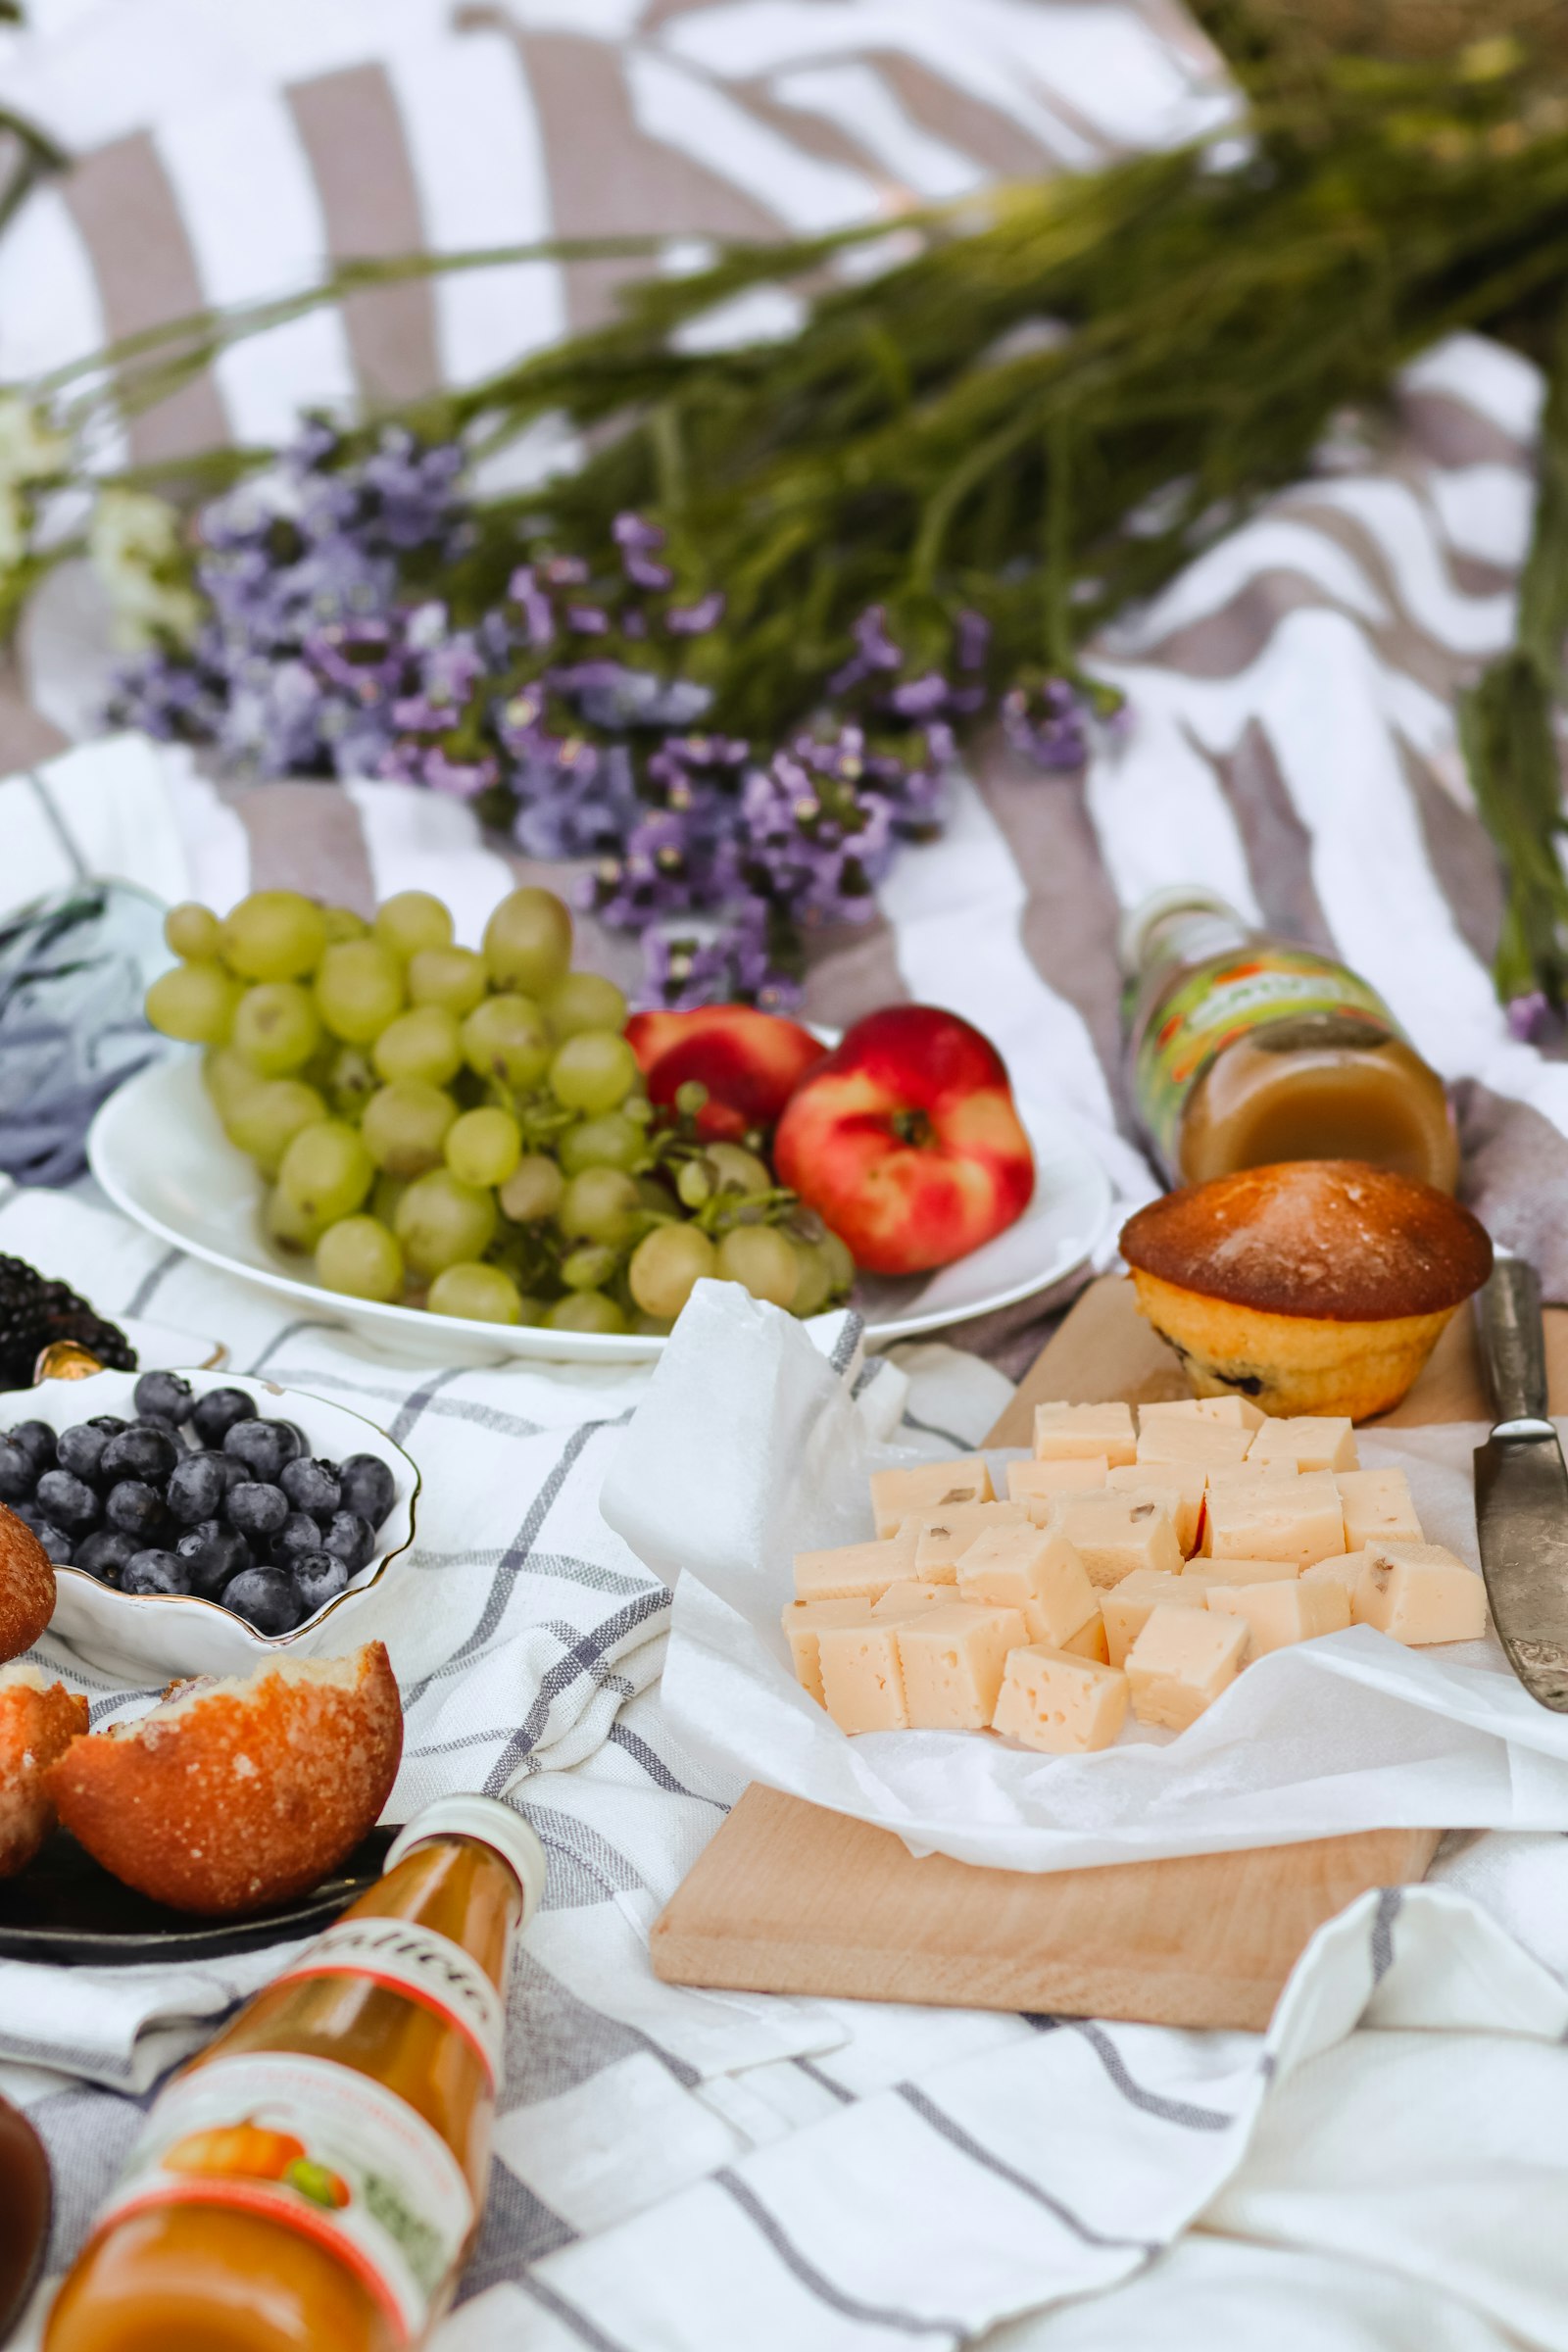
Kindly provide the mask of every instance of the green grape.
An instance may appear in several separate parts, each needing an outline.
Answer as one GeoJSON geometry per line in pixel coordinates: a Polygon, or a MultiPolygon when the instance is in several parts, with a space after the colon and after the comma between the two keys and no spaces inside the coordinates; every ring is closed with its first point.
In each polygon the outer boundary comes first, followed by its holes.
{"type": "Polygon", "coordinates": [[[654,1228],[638,1245],[628,1266],[628,1285],[634,1301],[648,1315],[668,1319],[680,1314],[697,1281],[716,1274],[717,1253],[710,1238],[695,1225],[668,1224],[654,1228]]]}
{"type": "Polygon", "coordinates": [[[523,1155],[500,1189],[500,1205],[508,1218],[518,1224],[536,1222],[553,1215],[562,1198],[564,1182],[562,1171],[555,1161],[542,1153],[532,1152],[523,1155]]]}
{"type": "Polygon", "coordinates": [[[322,1021],[335,1036],[350,1044],[368,1046],[402,1010],[404,994],[403,969],[398,959],[376,940],[367,938],[336,943],[324,950],[316,979],[316,1000],[322,1021]]]}
{"type": "Polygon", "coordinates": [[[834,1293],[847,1292],[853,1284],[857,1273],[856,1262],[848,1247],[836,1233],[829,1229],[825,1231],[815,1247],[827,1265],[834,1293]]]}
{"type": "Polygon", "coordinates": [[[667,1337],[673,1327],[672,1319],[657,1317],[640,1311],[633,1320],[631,1327],[635,1335],[643,1337],[667,1337]]]}
{"type": "Polygon", "coordinates": [[[152,1026],[162,1034],[188,1043],[219,1046],[226,1042],[242,991],[220,963],[201,961],[181,964],[163,974],[150,985],[145,1001],[145,1015],[152,1026]]]}
{"type": "Polygon", "coordinates": [[[423,1174],[411,1183],[398,1205],[395,1228],[413,1272],[430,1279],[452,1264],[481,1258],[494,1236],[497,1222],[496,1204],[490,1193],[463,1183],[443,1167],[423,1174]]]}
{"type": "Polygon", "coordinates": [[[537,1005],[524,996],[504,993],[491,997],[470,1012],[462,1024],[462,1042],[467,1065],[478,1077],[492,1079],[513,1090],[535,1087],[549,1066],[552,1048],[548,1030],[537,1005]]]}
{"type": "Polygon", "coordinates": [[[468,949],[451,946],[422,948],[410,957],[407,968],[408,994],[412,1004],[437,1004],[461,1021],[486,997],[488,982],[484,958],[468,949]]]}
{"type": "Polygon", "coordinates": [[[369,937],[369,926],[363,917],[353,910],[342,906],[328,906],[321,911],[328,945],[369,937]]]}
{"type": "Polygon", "coordinates": [[[322,1079],[333,1112],[351,1123],[359,1124],[366,1106],[380,1083],[370,1058],[361,1048],[344,1045],[337,1048],[326,1061],[322,1079]]]}
{"type": "Polygon", "coordinates": [[[621,1248],[631,1240],[642,1208],[635,1181],[620,1170],[595,1166],[571,1178],[565,1185],[556,1214],[562,1233],[571,1240],[580,1240],[621,1248]]]}
{"type": "Polygon", "coordinates": [[[594,1119],[582,1121],[560,1137],[557,1148],[562,1168],[570,1176],[592,1166],[602,1165],[630,1170],[648,1156],[647,1139],[640,1128],[620,1112],[611,1112],[594,1119]]]}
{"type": "Polygon", "coordinates": [[[390,1229],[395,1226],[396,1209],[409,1180],[395,1176],[384,1170],[376,1176],[368,1204],[368,1213],[390,1229]]]}
{"type": "Polygon", "coordinates": [[[541,1005],[555,1037],[559,1040],[592,1029],[620,1033],[628,1015],[627,1002],[621,990],[610,979],[590,971],[569,972],[541,999],[541,1005]]]}
{"type": "Polygon", "coordinates": [[[549,1084],[558,1101],[565,1106],[592,1116],[616,1109],[633,1090],[641,1075],[634,1052],[624,1038],[605,1030],[587,1030],[568,1038],[554,1054],[549,1066],[549,1084]]]}
{"type": "Polygon", "coordinates": [[[320,907],[298,892],[283,890],[254,892],[233,908],[222,923],[222,954],[230,968],[247,979],[262,981],[299,979],[315,971],[326,946],[326,924],[320,907]]]}
{"type": "Polygon", "coordinates": [[[235,1011],[230,1038],[231,1047],[261,1075],[270,1077],[294,1073],[310,1061],[321,1039],[320,1026],[310,992],[295,982],[261,982],[246,991],[235,1011]]]}
{"type": "Polygon", "coordinates": [[[616,1302],[600,1292],[591,1291],[573,1294],[554,1303],[544,1317],[545,1327],[556,1331],[617,1334],[626,1331],[626,1317],[616,1302]]]}
{"type": "Polygon", "coordinates": [[[718,1277],[740,1283],[754,1298],[787,1308],[791,1306],[801,1278],[798,1256],[788,1237],[776,1228],[762,1225],[737,1226],[723,1236],[717,1250],[718,1277]]]}
{"type": "Polygon", "coordinates": [[[536,999],[559,983],[569,969],[572,940],[572,920],[565,904],[551,891],[526,886],[513,892],[492,910],[483,934],[483,952],[495,990],[519,993],[536,999]]]}
{"type": "Polygon", "coordinates": [[[442,1269],[430,1286],[426,1303],[430,1311],[460,1318],[514,1325],[523,1322],[523,1301],[514,1283],[499,1266],[471,1261],[461,1261],[442,1269]]]}
{"type": "Polygon", "coordinates": [[[444,1141],[444,1155],[448,1166],[461,1181],[481,1187],[503,1187],[520,1163],[521,1134],[517,1122],[510,1113],[498,1107],[484,1106],[463,1113],[450,1128],[444,1141]]]}
{"type": "Polygon", "coordinates": [[[598,1244],[583,1244],[566,1254],[560,1267],[561,1279],[573,1291],[597,1291],[613,1278],[620,1254],[614,1250],[598,1244]]]}
{"type": "Polygon", "coordinates": [[[384,1081],[416,1080],[440,1087],[449,1083],[463,1065],[464,1050],[459,1026],[451,1013],[431,1004],[402,1013],[378,1035],[371,1050],[371,1059],[378,1074],[384,1081]]]}
{"type": "Polygon", "coordinates": [[[395,1178],[410,1179],[440,1166],[445,1137],[458,1114],[455,1103],[446,1092],[416,1081],[403,1081],[378,1089],[366,1104],[359,1130],[375,1165],[395,1178]]]}
{"type": "Polygon", "coordinates": [[[342,1122],[325,1118],[303,1128],[290,1141],[278,1169],[278,1189],[294,1208],[321,1228],[359,1209],[373,1181],[376,1166],[359,1132],[342,1122]]]}
{"type": "Polygon", "coordinates": [[[206,1089],[220,1118],[226,1118],[231,1108],[246,1098],[260,1084],[256,1072],[228,1045],[212,1048],[203,1055],[203,1076],[206,1089]]]}
{"type": "Polygon", "coordinates": [[[770,1191],[775,1181],[765,1162],[757,1154],[734,1143],[720,1141],[707,1144],[704,1154],[717,1172],[718,1189],[750,1194],[770,1191]]]}
{"type": "Polygon", "coordinates": [[[327,1226],[318,1243],[316,1252],[316,1276],[326,1289],[357,1298],[388,1302],[400,1299],[404,1282],[403,1253],[393,1234],[372,1214],[354,1214],[327,1226]]]}
{"type": "Polygon", "coordinates": [[[264,1214],[264,1225],[269,1238],[288,1251],[309,1252],[314,1250],[323,1229],[321,1222],[308,1215],[284,1195],[279,1187],[274,1187],[268,1197],[264,1214]]]}
{"type": "Polygon", "coordinates": [[[828,1304],[834,1286],[827,1260],[815,1246],[792,1236],[791,1243],[798,1259],[798,1278],[796,1291],[790,1302],[792,1313],[804,1318],[818,1313],[828,1304]]]}
{"type": "Polygon", "coordinates": [[[187,960],[210,961],[221,955],[221,926],[216,914],[206,906],[194,902],[184,902],[171,908],[164,922],[164,937],[172,953],[187,960]]]}
{"type": "Polygon", "coordinates": [[[409,890],[396,894],[377,906],[372,925],[374,937],[404,960],[424,950],[448,948],[453,940],[453,921],[450,911],[438,898],[419,890],[409,890]]]}
{"type": "Polygon", "coordinates": [[[294,1077],[258,1081],[224,1112],[225,1130],[231,1142],[252,1158],[270,1178],[277,1176],[286,1151],[296,1135],[326,1118],[326,1105],[317,1090],[294,1077]]]}

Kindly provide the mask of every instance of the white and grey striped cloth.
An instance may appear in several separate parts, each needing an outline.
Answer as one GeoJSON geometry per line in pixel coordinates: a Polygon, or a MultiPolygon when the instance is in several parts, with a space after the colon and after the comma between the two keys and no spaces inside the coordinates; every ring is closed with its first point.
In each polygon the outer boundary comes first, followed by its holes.
{"type": "MultiPolygon", "coordinates": [[[[354,1401],[399,1435],[425,1476],[416,1545],[387,1587],[379,1620],[405,1687],[408,1743],[393,1813],[450,1787],[506,1791],[537,1827],[550,1854],[549,1887],[512,1984],[505,2091],[485,2223],[439,2352],[869,2352],[904,2339],[951,2346],[1001,2326],[1007,2346],[1112,2352],[1141,2339],[1216,2351],[1414,2343],[1468,2352],[1568,2342],[1568,2251],[1558,2222],[1568,2170],[1568,1945],[1561,1838],[1487,1838],[1446,1866],[1455,1884],[1369,1897],[1326,1932],[1304,1961],[1268,2035],[1192,2034],[1054,2019],[697,1992],[659,1984],[649,1970],[646,1932],[736,1793],[680,1750],[656,1687],[669,1595],[600,1519],[599,1484],[648,1374],[531,1366],[457,1371],[380,1361],[324,1319],[295,1318],[74,1200],[14,1191],[0,1204],[0,1245],[72,1276],[102,1305],[227,1341],[235,1365],[354,1401]]],[[[51,2149],[58,2199],[51,2276],[78,2246],[161,2075],[268,1971],[265,1954],[207,1968],[122,1976],[0,1964],[0,2088],[26,2108],[51,2149]]],[[[1004,1385],[972,1358],[927,1346],[859,1386],[868,1424],[935,1451],[981,1438],[1004,1385]]],[[[98,1722],[136,1702],[74,1668],[47,1640],[37,1654],[88,1689],[98,1722]]],[[[853,1329],[836,1359],[857,1378],[853,1329]]]]}

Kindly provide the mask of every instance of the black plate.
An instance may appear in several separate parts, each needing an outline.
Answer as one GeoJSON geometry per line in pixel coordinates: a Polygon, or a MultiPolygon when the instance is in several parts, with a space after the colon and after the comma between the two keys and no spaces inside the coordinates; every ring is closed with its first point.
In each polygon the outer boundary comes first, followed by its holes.
{"type": "Polygon", "coordinates": [[[327,1925],[380,1877],[397,1827],[386,1824],[372,1831],[338,1869],[306,1895],[240,1919],[208,1920],[163,1906],[110,1876],[66,1831],[58,1831],[22,1874],[0,1883],[0,1957],[60,1963],[125,1965],[140,1962],[197,1960],[249,1950],[327,1925]]]}

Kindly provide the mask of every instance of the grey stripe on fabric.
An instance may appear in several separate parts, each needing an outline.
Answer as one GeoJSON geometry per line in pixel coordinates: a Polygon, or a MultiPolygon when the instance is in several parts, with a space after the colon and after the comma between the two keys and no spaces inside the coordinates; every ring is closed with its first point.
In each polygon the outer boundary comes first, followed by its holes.
{"type": "Polygon", "coordinates": [[[599,1833],[575,1817],[557,1808],[531,1803],[517,1806],[534,1830],[548,1853],[556,1859],[546,1890],[544,1908],[581,1908],[586,1903],[597,1903],[622,1891],[638,1891],[646,1882],[627,1857],[599,1833]]]}
{"type": "Polygon", "coordinates": [[[857,2103],[857,2095],[838,2082],[808,2057],[797,2055],[793,2061],[797,2068],[841,2103],[848,2105],[857,2103]]]}
{"type": "Polygon", "coordinates": [[[964,90],[915,59],[891,50],[875,57],[876,66],[914,122],[978,161],[989,175],[999,178],[1037,177],[1054,166],[1054,156],[1013,118],[964,90]]]}
{"type": "Polygon", "coordinates": [[[1395,1956],[1393,1935],[1394,1925],[1403,1905],[1403,1889],[1399,1886],[1380,1889],[1373,1921],[1370,1941],[1370,1951],[1374,1986],[1380,1984],[1393,1965],[1395,1956]]]}
{"type": "MultiPolygon", "coordinates": [[[[526,1439],[542,1434],[544,1426],[475,1399],[444,1396],[430,1397],[424,1408],[425,1417],[457,1419],[501,1435],[526,1439]]],[[[331,1389],[353,1396],[400,1406],[408,1395],[406,1388],[349,1377],[315,1364],[288,1369],[278,1368],[274,1375],[284,1386],[291,1383],[331,1389]]],[[[336,1328],[302,1324],[292,1328],[336,1328]]]]}
{"type": "Polygon", "coordinates": [[[250,890],[292,889],[369,917],[375,909],[375,889],[359,812],[349,796],[336,782],[277,780],[258,785],[219,785],[220,794],[245,827],[250,857],[250,890]]]}
{"type": "MultiPolygon", "coordinates": [[[[140,131],[100,146],[76,160],[58,184],[90,255],[110,341],[201,310],[207,300],[176,198],[151,136],[140,131]]],[[[215,380],[209,372],[128,423],[129,453],[135,462],[146,463],[204,450],[229,439],[227,419],[215,380]]]]}
{"type": "MultiPolygon", "coordinates": [[[[341,1323],[333,1323],[315,1316],[304,1316],[288,1322],[270,1340],[249,1368],[249,1377],[259,1377],[277,1351],[307,1330],[341,1331],[345,1328],[341,1323]]],[[[277,1386],[291,1385],[285,1377],[279,1377],[277,1386]]],[[[300,1377],[308,1383],[311,1376],[306,1374],[300,1377]]]]}
{"type": "Polygon", "coordinates": [[[630,2348],[609,2335],[592,2321],[559,2294],[534,2273],[523,2272],[513,2280],[592,2352],[630,2352],[630,2348]]]}
{"type": "Polygon", "coordinates": [[[578,2233],[498,2157],[492,2162],[478,2237],[460,2283],[457,2299],[459,2306],[495,2284],[518,2279],[527,2265],[576,2241],[578,2233]]]}
{"type": "Polygon", "coordinates": [[[1445,392],[1409,389],[1398,394],[1397,405],[1401,422],[1415,440],[1423,457],[1445,470],[1490,464],[1519,466],[1532,464],[1532,453],[1512,437],[1503,426],[1454,395],[1445,392]]]}
{"type": "MultiPolygon", "coordinates": [[[[368,61],[291,85],[285,93],[309,159],[324,217],[330,255],[338,261],[393,256],[422,249],[428,242],[401,116],[383,67],[368,61]]],[[[440,370],[433,297],[429,281],[415,281],[352,294],[343,305],[344,323],[363,399],[370,411],[418,397],[439,384],[440,370]]]]}
{"type": "Polygon", "coordinates": [[[842,1377],[846,1373],[862,1339],[865,1328],[863,1318],[856,1311],[852,1309],[847,1312],[844,1325],[835,1342],[830,1359],[833,1370],[842,1377]]]}
{"type": "Polygon", "coordinates": [[[1502,925],[1505,897],[1496,851],[1475,813],[1449,792],[1425,759],[1402,739],[1396,739],[1401,763],[1417,815],[1428,863],[1462,939],[1484,968],[1491,965],[1502,925]]]}
{"type": "Polygon", "coordinates": [[[902,1417],[900,1425],[936,1438],[954,1446],[956,1452],[962,1453],[972,1450],[971,1442],[954,1432],[906,1412],[902,1417]]]}
{"type": "Polygon", "coordinates": [[[47,824],[54,835],[76,880],[85,880],[89,869],[80,848],[44,777],[33,769],[28,769],[25,776],[47,824]]]}
{"type": "Polygon", "coordinates": [[[868,2304],[841,2290],[800,2250],[750,2186],[726,2166],[710,2176],[715,2185],[722,2187],[749,2218],[791,2273],[825,2304],[851,2320],[916,2337],[940,2335],[961,2343],[967,2331],[958,2321],[925,2318],[893,2307],[868,2304]]]}
{"type": "Polygon", "coordinates": [[[657,1785],[670,1792],[710,1804],[726,1816],[730,1808],[719,1798],[705,1795],[686,1787],[673,1773],[648,1742],[617,1720],[611,1726],[607,1738],[634,1759],[657,1785]]]}
{"type": "Polygon", "coordinates": [[[844,1029],[872,1007],[909,1001],[909,991],[899,966],[897,935],[883,914],[875,913],[865,924],[833,924],[809,936],[803,1017],[825,1028],[844,1029]]]}
{"type": "Polygon", "coordinates": [[[894,2084],[895,2091],[928,2126],[978,2165],[1002,2179],[1048,2211],[1085,2244],[1109,2249],[1126,2249],[1148,2254],[1157,2250],[1151,2241],[1104,2234],[1083,2221],[1059,2199],[977,2140],[915,2085],[907,2082],[894,2084]]]}
{"type": "Polygon", "coordinates": [[[428,1405],[441,1389],[462,1376],[466,1366],[446,1366],[410,1395],[400,1408],[386,1434],[394,1444],[402,1444],[419,1421],[428,1405]]]}
{"type": "Polygon", "coordinates": [[[183,1252],[175,1247],[165,1251],[145,1276],[122,1311],[125,1316],[134,1317],[142,1315],[162,1283],[182,1261],[183,1252]]]}
{"type": "MultiPolygon", "coordinates": [[[[34,762],[44,760],[69,748],[70,738],[55,724],[29,706],[23,683],[24,670],[15,646],[0,650],[0,776],[8,775],[34,762]]],[[[18,624],[17,640],[25,658],[34,614],[41,600],[33,599],[24,608],[18,624]]]]}
{"type": "Polygon", "coordinates": [[[1335,944],[1312,882],[1312,839],[1293,805],[1267,732],[1255,718],[1250,719],[1233,754],[1217,756],[1214,763],[1238,826],[1254,893],[1266,925],[1324,953],[1335,954],[1335,944]]]}
{"type": "Polygon", "coordinates": [[[1099,2025],[1074,2018],[1063,2022],[1090,2043],[1117,2090],[1133,2105],[1155,2118],[1197,2131],[1224,2131],[1230,2129],[1236,2118],[1228,2113],[1152,2091],[1134,2080],[1112,2038],[1099,2025]]]}
{"type": "Polygon", "coordinates": [[[499,1796],[521,1761],[533,1748],[548,1722],[554,1701],[586,1672],[602,1680],[606,1650],[647,1619],[669,1610],[670,1593],[662,1586],[630,1603],[591,1633],[569,1635],[569,1629],[557,1629],[559,1638],[570,1638],[564,1657],[542,1677],[539,1691],[522,1726],[509,1740],[506,1749],[486,1777],[482,1793],[499,1796]]]}

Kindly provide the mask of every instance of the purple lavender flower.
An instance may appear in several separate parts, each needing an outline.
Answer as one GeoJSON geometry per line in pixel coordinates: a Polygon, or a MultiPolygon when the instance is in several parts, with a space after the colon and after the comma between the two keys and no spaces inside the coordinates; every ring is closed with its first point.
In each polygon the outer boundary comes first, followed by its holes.
{"type": "Polygon", "coordinates": [[[1505,1007],[1506,1023],[1510,1036],[1519,1042],[1534,1043],[1549,1017],[1550,1005],[1544,994],[1538,990],[1512,998],[1505,1007]]]}
{"type": "Polygon", "coordinates": [[[1013,686],[1003,698],[1002,712],[1004,731],[1011,747],[1045,770],[1067,770],[1085,765],[1090,754],[1089,722],[1093,714],[1087,699],[1065,678],[1050,676],[1037,684],[1013,686]]]}

